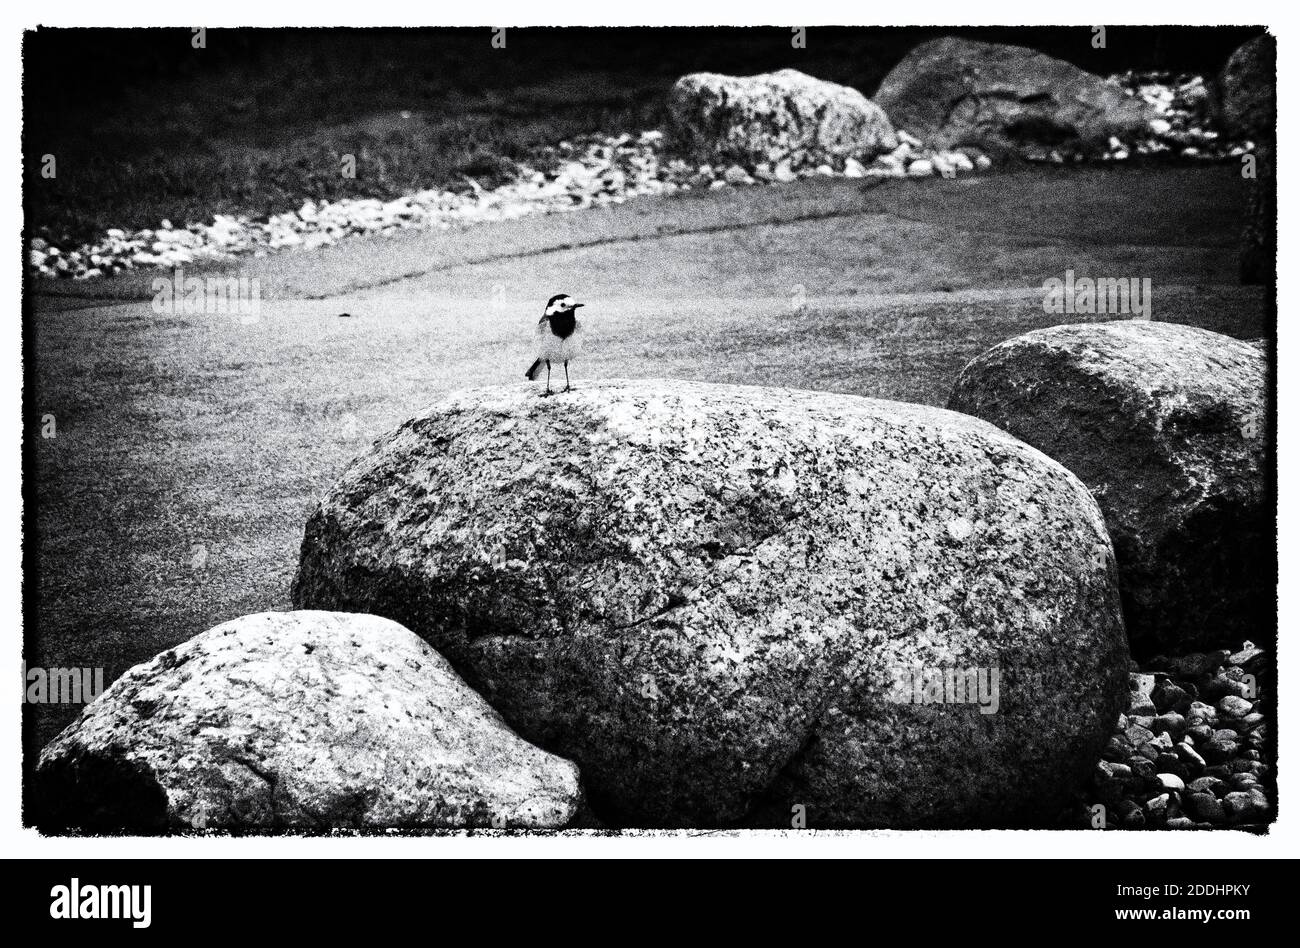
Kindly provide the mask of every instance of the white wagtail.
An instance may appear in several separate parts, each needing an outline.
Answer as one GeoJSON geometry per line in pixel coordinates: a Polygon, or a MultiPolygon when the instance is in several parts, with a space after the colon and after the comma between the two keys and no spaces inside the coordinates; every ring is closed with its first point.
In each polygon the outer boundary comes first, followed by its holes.
{"type": "Polygon", "coordinates": [[[566,392],[571,390],[568,373],[568,364],[580,354],[582,345],[582,327],[576,317],[576,309],[585,304],[575,302],[568,294],[557,294],[550,299],[537,326],[536,337],[538,346],[537,359],[525,374],[530,381],[536,380],[545,364],[547,376],[547,387],[542,396],[551,395],[550,380],[551,362],[563,362],[566,378],[566,392]]]}

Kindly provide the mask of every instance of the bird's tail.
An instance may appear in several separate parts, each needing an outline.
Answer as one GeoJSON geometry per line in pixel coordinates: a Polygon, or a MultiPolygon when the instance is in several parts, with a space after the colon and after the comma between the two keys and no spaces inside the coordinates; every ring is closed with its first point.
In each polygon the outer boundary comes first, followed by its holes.
{"type": "Polygon", "coordinates": [[[537,359],[525,373],[527,379],[533,382],[537,378],[543,365],[543,360],[537,359]]]}

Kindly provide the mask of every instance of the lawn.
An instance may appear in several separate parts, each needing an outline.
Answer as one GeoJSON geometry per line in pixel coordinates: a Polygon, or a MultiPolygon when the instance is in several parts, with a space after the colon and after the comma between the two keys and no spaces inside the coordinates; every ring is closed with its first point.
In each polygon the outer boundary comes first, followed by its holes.
{"type": "MultiPolygon", "coordinates": [[[[450,390],[477,385],[524,385],[532,329],[546,296],[564,290],[589,303],[590,357],[575,366],[575,384],[594,377],[657,377],[800,387],[941,405],[965,361],[1004,338],[1061,320],[1042,312],[1041,280],[1065,272],[1153,278],[1156,316],[1253,338],[1268,331],[1262,292],[1234,286],[1241,185],[1225,168],[1176,171],[1046,172],[864,188],[844,182],[804,182],[776,188],[644,201],[618,208],[488,225],[461,233],[405,234],[250,262],[266,294],[259,320],[153,314],[146,284],[129,280],[67,288],[28,301],[27,591],[40,627],[26,629],[28,664],[105,666],[107,679],[221,621],[260,610],[285,609],[306,517],[321,494],[365,445],[450,390]],[[57,438],[39,437],[44,413],[56,417],[57,438]],[[791,304],[802,285],[803,310],[791,304]]],[[[75,715],[75,709],[28,705],[26,736],[29,755],[75,715]]]]}

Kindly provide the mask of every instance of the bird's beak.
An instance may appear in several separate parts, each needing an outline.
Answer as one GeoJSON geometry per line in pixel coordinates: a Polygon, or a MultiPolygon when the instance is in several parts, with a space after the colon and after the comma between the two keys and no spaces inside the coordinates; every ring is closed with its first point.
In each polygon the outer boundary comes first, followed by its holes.
{"type": "Polygon", "coordinates": [[[584,303],[574,303],[572,308],[579,308],[585,305],[584,303]]]}

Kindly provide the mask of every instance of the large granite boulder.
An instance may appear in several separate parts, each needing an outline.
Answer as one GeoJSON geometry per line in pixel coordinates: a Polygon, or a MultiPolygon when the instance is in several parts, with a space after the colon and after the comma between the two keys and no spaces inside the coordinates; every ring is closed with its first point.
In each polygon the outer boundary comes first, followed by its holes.
{"type": "Polygon", "coordinates": [[[390,620],[374,616],[319,612],[253,614],[218,626],[133,668],[116,681],[41,753],[36,770],[35,821],[42,828],[163,832],[206,828],[315,831],[342,828],[559,828],[575,817],[581,797],[576,766],[523,742],[426,642],[390,620]]]}
{"type": "Polygon", "coordinates": [[[1271,35],[1263,34],[1240,46],[1229,59],[1218,77],[1217,87],[1221,121],[1229,132],[1237,136],[1265,140],[1274,138],[1276,125],[1276,41],[1271,35]]]}
{"type": "Polygon", "coordinates": [[[874,98],[896,126],[922,138],[933,148],[977,147],[994,154],[1040,155],[1044,149],[1090,152],[1103,150],[1111,135],[1126,141],[1150,136],[1150,121],[1157,117],[1146,103],[1114,84],[1069,63],[1023,47],[944,36],[918,45],[885,77],[874,98]]]}
{"type": "Polygon", "coordinates": [[[428,638],[523,736],[580,764],[596,816],[615,825],[925,826],[1013,825],[1051,820],[1057,807],[1088,775],[1127,696],[1127,654],[1110,547],[1099,510],[1083,485],[1060,465],[988,424],[936,408],[801,391],[661,381],[596,383],[548,400],[526,385],[453,394],[387,436],[351,466],[309,519],[292,596],[299,606],[364,610],[392,617],[428,638]],[[985,701],[934,702],[934,679],[952,669],[983,676],[985,701]]]}
{"type": "Polygon", "coordinates": [[[760,163],[787,164],[793,169],[829,164],[840,168],[848,158],[865,161],[897,147],[897,138],[886,114],[857,90],[808,76],[792,69],[744,78],[711,73],[692,73],[679,79],[669,94],[669,129],[675,149],[697,162],[737,164],[751,168],[760,163]]]}
{"type": "Polygon", "coordinates": [[[1139,321],[1056,326],[1011,339],[980,355],[963,370],[947,403],[950,408],[984,418],[1038,448],[1068,467],[1089,486],[1102,508],[1116,552],[1127,627],[1134,653],[1147,657],[1162,651],[1175,654],[1268,639],[1273,623],[1276,577],[1274,532],[1266,487],[1268,430],[1266,355],[1262,346],[1185,325],[1139,321]]]}

